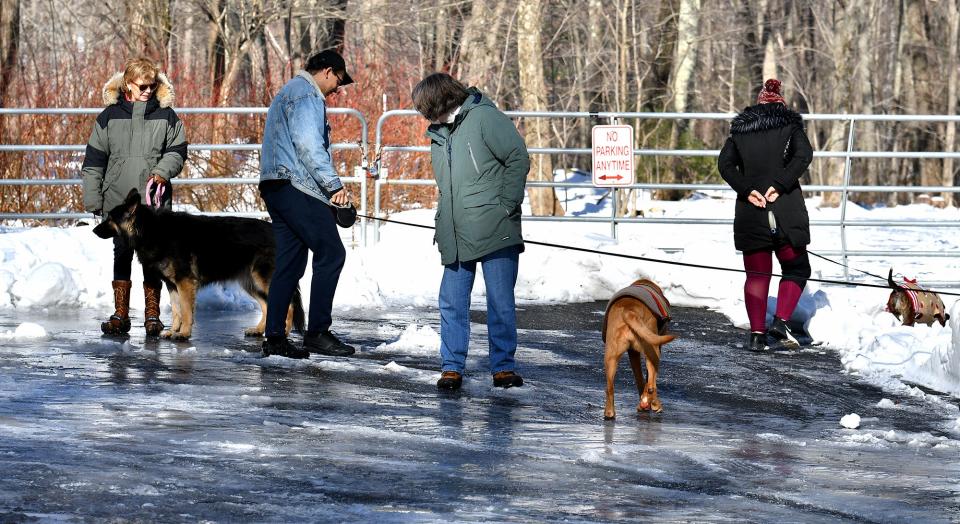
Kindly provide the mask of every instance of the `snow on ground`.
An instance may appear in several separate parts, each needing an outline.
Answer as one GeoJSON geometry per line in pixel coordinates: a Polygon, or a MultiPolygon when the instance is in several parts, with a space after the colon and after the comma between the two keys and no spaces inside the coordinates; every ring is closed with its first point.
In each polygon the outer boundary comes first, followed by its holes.
{"type": "MultiPolygon", "coordinates": [[[[901,390],[907,381],[960,397],[960,306],[955,296],[943,296],[952,319],[945,325],[902,327],[885,308],[888,290],[875,288],[855,288],[809,283],[793,318],[803,321],[816,341],[838,352],[848,372],[856,373],[889,390],[901,390]]],[[[673,305],[706,307],[722,313],[740,328],[748,325],[742,297],[743,274],[696,269],[529,245],[521,259],[517,299],[537,303],[606,300],[613,292],[638,278],[650,278],[661,285],[673,305]]],[[[0,228],[0,308],[34,308],[95,307],[107,312],[111,307],[112,243],[93,236],[91,225],[70,227],[0,228]]],[[[366,247],[357,244],[358,231],[341,230],[349,250],[335,301],[335,308],[435,306],[442,269],[431,231],[395,224],[382,226],[380,244],[366,247]]],[[[539,222],[524,222],[524,238],[645,257],[741,269],[741,258],[733,247],[731,225],[621,224],[617,240],[610,237],[610,224],[539,222]]],[[[851,226],[847,228],[847,249],[886,249],[934,251],[960,250],[960,240],[946,228],[851,226]]],[[[733,218],[732,192],[699,194],[680,202],[654,201],[640,194],[638,208],[646,217],[733,218]]],[[[947,281],[956,275],[960,261],[949,258],[891,257],[887,259],[851,259],[851,265],[882,276],[891,267],[899,274],[925,281],[947,281]]],[[[924,205],[868,209],[852,204],[847,209],[848,220],[956,220],[957,208],[939,209],[924,205]]],[[[610,216],[610,201],[601,189],[558,189],[558,195],[570,216],[610,216]]],[[[384,353],[436,352],[439,336],[429,328],[412,325],[397,335],[396,341],[375,349],[384,353]]],[[[198,296],[199,309],[254,309],[258,307],[236,285],[207,287],[198,296]]],[[[811,252],[838,250],[841,243],[839,228],[813,226],[811,252]]],[[[839,208],[818,208],[818,198],[806,200],[811,220],[839,219],[839,208]]],[[[840,267],[811,256],[815,278],[841,278],[840,267]]],[[[423,209],[392,215],[397,220],[432,225],[433,210],[423,209]]],[[[140,269],[135,263],[131,304],[134,311],[142,311],[143,298],[140,269]]],[[[777,280],[773,279],[767,317],[774,311],[777,280]]],[[[474,299],[482,303],[483,280],[478,276],[474,299]]],[[[309,265],[300,289],[309,290],[311,273],[309,265]]],[[[584,181],[586,176],[574,174],[557,180],[584,181]]]]}

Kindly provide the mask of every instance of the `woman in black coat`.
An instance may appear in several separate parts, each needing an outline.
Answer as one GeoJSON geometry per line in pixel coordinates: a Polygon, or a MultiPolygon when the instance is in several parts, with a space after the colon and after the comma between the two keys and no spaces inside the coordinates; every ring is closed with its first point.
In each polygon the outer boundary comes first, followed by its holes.
{"type": "Polygon", "coordinates": [[[744,267],[748,271],[744,288],[746,307],[751,326],[749,348],[755,350],[767,349],[767,335],[789,347],[799,347],[798,343],[786,324],[795,309],[811,271],[806,248],[810,241],[809,220],[799,181],[812,160],[812,148],[806,135],[801,116],[785,106],[778,80],[768,79],[759,95],[757,104],[746,108],[733,119],[730,135],[719,156],[718,165],[721,176],[737,193],[734,227],[735,247],[743,253],[744,267]],[[776,313],[770,327],[766,329],[767,296],[774,252],[781,266],[782,279],[779,286],[776,313]]]}

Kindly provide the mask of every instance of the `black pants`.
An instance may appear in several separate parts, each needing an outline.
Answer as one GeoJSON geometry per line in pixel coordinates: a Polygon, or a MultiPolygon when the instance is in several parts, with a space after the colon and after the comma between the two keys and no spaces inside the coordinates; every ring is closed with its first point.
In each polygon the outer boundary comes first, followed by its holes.
{"type": "MultiPolygon", "coordinates": [[[[114,255],[113,276],[114,280],[122,280],[127,281],[131,280],[132,262],[134,255],[134,249],[123,239],[117,235],[114,239],[114,255]]],[[[147,268],[143,268],[144,283],[150,285],[150,287],[160,287],[161,283],[160,273],[147,268]]]]}
{"type": "Polygon", "coordinates": [[[345,250],[339,235],[333,214],[326,204],[304,193],[287,183],[262,185],[261,194],[271,218],[276,246],[276,264],[269,290],[265,336],[284,336],[287,313],[294,291],[305,271],[309,251],[313,251],[312,274],[308,320],[308,334],[315,334],[328,330],[332,323],[332,305],[340,274],[345,261],[345,250]]]}

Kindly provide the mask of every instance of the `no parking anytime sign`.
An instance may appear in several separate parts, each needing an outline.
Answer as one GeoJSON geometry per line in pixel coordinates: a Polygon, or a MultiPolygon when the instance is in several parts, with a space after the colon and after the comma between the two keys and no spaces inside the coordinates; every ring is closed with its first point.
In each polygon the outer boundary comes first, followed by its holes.
{"type": "Polygon", "coordinates": [[[593,185],[601,187],[610,187],[630,185],[634,183],[633,127],[625,125],[597,125],[592,128],[592,151],[593,185]]]}

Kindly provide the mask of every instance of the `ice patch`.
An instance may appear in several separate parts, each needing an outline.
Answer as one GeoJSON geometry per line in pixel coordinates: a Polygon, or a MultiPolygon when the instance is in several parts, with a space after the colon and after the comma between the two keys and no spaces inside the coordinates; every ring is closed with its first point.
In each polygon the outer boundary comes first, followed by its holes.
{"type": "Polygon", "coordinates": [[[889,409],[897,407],[895,403],[889,399],[885,398],[882,398],[876,405],[876,407],[889,409]]]}
{"type": "Polygon", "coordinates": [[[774,433],[761,433],[756,436],[762,440],[773,442],[783,443],[801,447],[808,445],[805,441],[800,441],[788,438],[783,435],[774,433]]]}

